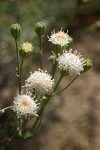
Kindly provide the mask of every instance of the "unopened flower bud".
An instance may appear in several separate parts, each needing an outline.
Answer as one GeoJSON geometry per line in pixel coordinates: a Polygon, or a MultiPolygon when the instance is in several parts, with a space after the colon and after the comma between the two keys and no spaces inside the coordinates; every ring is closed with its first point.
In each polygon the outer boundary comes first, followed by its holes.
{"type": "Polygon", "coordinates": [[[14,23],[11,27],[11,34],[15,40],[19,38],[21,30],[21,26],[20,25],[16,23],[15,25],[14,23]]]}
{"type": "Polygon", "coordinates": [[[44,23],[45,22],[40,22],[36,23],[35,27],[35,31],[36,33],[39,37],[43,36],[44,33],[46,29],[46,27],[44,23]]]}
{"type": "Polygon", "coordinates": [[[97,21],[95,24],[95,29],[100,30],[100,21],[97,21]]]}
{"type": "Polygon", "coordinates": [[[73,43],[73,38],[70,36],[68,37],[69,45],[73,43]]]}
{"type": "Polygon", "coordinates": [[[93,64],[91,60],[89,59],[85,59],[83,63],[83,65],[84,71],[82,72],[85,72],[89,70],[92,66],[93,64]]]}
{"type": "Polygon", "coordinates": [[[32,54],[33,48],[32,44],[28,42],[21,44],[19,51],[21,57],[28,57],[32,54]]]}
{"type": "Polygon", "coordinates": [[[52,62],[56,59],[56,56],[55,55],[51,55],[48,59],[49,60],[52,62]]]}

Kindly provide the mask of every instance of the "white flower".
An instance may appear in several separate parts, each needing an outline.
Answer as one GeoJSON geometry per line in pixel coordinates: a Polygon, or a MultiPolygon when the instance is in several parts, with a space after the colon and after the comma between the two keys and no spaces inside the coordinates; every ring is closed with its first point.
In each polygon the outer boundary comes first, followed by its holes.
{"type": "Polygon", "coordinates": [[[68,45],[69,41],[69,35],[63,31],[62,30],[62,29],[56,33],[55,32],[55,31],[52,32],[50,37],[48,37],[50,42],[52,42],[52,44],[59,45],[62,47],[68,45]]]}
{"type": "Polygon", "coordinates": [[[18,95],[18,96],[14,98],[13,110],[17,113],[18,116],[23,116],[27,117],[28,116],[33,116],[31,115],[36,116],[37,116],[37,113],[36,115],[38,107],[36,103],[30,96],[26,95],[18,95]]]}
{"type": "Polygon", "coordinates": [[[58,64],[60,69],[63,70],[68,71],[70,75],[78,75],[84,70],[83,67],[83,62],[84,58],[82,58],[82,57],[79,53],[77,56],[77,51],[74,51],[74,53],[72,53],[72,49],[70,49],[69,52],[65,51],[62,55],[59,55],[58,59],[57,57],[58,64]]]}
{"type": "Polygon", "coordinates": [[[38,94],[41,95],[46,95],[44,94],[50,95],[53,90],[54,82],[55,81],[51,79],[51,76],[46,72],[48,71],[43,71],[39,69],[40,70],[36,71],[32,74],[30,76],[26,81],[25,84],[26,82],[25,86],[27,90],[28,89],[32,91],[33,90],[35,90],[35,94],[38,95],[38,94]]]}

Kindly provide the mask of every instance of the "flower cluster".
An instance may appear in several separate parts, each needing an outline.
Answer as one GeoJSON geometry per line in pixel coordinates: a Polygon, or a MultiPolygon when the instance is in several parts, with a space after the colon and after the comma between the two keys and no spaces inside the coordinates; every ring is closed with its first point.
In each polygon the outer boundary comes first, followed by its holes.
{"type": "MultiPolygon", "coordinates": [[[[30,92],[37,96],[50,95],[53,91],[55,85],[54,80],[51,75],[47,73],[48,72],[41,69],[38,69],[38,71],[34,71],[34,73],[31,73],[29,77],[26,79],[24,87],[27,92],[30,92]]],[[[68,50],[66,48],[66,50],[61,52],[61,54],[58,54],[57,58],[54,60],[56,60],[58,64],[58,68],[62,71],[62,70],[69,74],[69,75],[74,76],[80,75],[84,70],[84,66],[86,63],[86,61],[84,65],[84,59],[77,51],[72,51],[72,49],[68,50]]],[[[25,116],[32,115],[36,116],[38,106],[37,108],[37,106],[36,102],[31,97],[26,94],[27,95],[17,95],[19,96],[15,97],[14,104],[14,111],[17,112],[18,116],[24,115],[25,116]]],[[[61,29],[61,30],[56,33],[55,32],[55,31],[52,33],[50,37],[48,37],[50,42],[53,44],[63,47],[67,46],[70,42],[70,39],[71,37],[61,29]]],[[[31,52],[33,48],[32,44],[28,42],[21,44],[21,46],[20,50],[25,53],[27,54],[31,52]]],[[[40,35],[38,32],[39,36],[41,36],[40,35]]],[[[39,32],[40,32],[40,30],[38,31],[39,32]]],[[[36,27],[38,27],[37,25],[36,27]]],[[[39,27],[41,27],[40,25],[39,27]]],[[[37,28],[35,29],[37,30],[37,28]]],[[[86,69],[86,66],[85,67],[86,69]]]]}
{"type": "MultiPolygon", "coordinates": [[[[4,132],[3,138],[7,136],[8,139],[4,140],[3,141],[3,146],[5,141],[8,141],[7,142],[6,146],[10,146],[10,142],[11,142],[22,137],[24,139],[28,138],[33,135],[33,131],[34,132],[39,128],[45,107],[50,100],[53,96],[57,95],[67,89],[75,80],[79,75],[88,70],[92,67],[92,61],[89,59],[84,59],[81,54],[68,48],[71,46],[73,39],[68,35],[68,31],[66,34],[62,29],[56,33],[53,31],[48,39],[53,45],[54,51],[53,49],[52,54],[49,58],[49,59],[51,63],[51,67],[50,74],[44,69],[43,61],[42,42],[46,28],[45,24],[42,22],[38,22],[35,26],[35,31],[38,37],[39,41],[39,55],[40,69],[37,69],[37,71],[33,71],[27,79],[26,79],[23,84],[23,66],[26,59],[30,57],[33,51],[33,46],[32,44],[28,42],[24,43],[19,46],[18,43],[21,31],[21,28],[19,24],[13,24],[11,27],[11,34],[14,39],[16,47],[16,60],[17,64],[16,69],[16,74],[18,86],[18,93],[16,97],[14,97],[13,104],[13,105],[0,110],[0,112],[4,113],[6,109],[13,109],[13,110],[16,114],[16,119],[14,114],[14,119],[10,119],[6,120],[8,125],[8,120],[10,121],[9,126],[7,126],[7,131],[10,126],[12,127],[10,132],[8,133],[4,132]],[[61,90],[57,91],[57,89],[62,80],[64,76],[71,76],[71,77],[68,84],[65,85],[61,90]],[[29,119],[33,119],[32,120],[30,124],[28,124],[28,128],[26,128],[26,124],[28,123],[29,119]],[[14,122],[11,121],[14,120],[14,122]],[[57,70],[59,69],[60,71],[57,70]]],[[[9,149],[11,148],[9,147],[5,147],[9,149]]],[[[4,124],[1,128],[4,126],[5,128],[4,124]]],[[[2,135],[1,138],[2,140],[2,135]]]]}
{"type": "MultiPolygon", "coordinates": [[[[42,114],[44,109],[46,105],[53,96],[65,90],[78,76],[79,75],[88,70],[92,67],[92,61],[89,59],[84,59],[81,54],[76,51],[74,51],[71,49],[68,50],[73,40],[68,34],[68,31],[66,34],[62,29],[56,33],[55,34],[55,30],[52,32],[50,36],[48,36],[48,41],[50,41],[55,47],[54,51],[52,51],[53,56],[52,54],[49,58],[49,60],[53,60],[50,62],[52,63],[51,74],[47,74],[49,73],[44,69],[43,62],[42,43],[42,39],[45,32],[46,28],[45,24],[42,22],[38,22],[35,26],[35,31],[37,35],[39,38],[40,58],[40,69],[31,73],[29,77],[25,80],[24,86],[22,86],[23,68],[23,64],[25,59],[26,59],[31,55],[33,50],[33,46],[32,44],[28,42],[24,43],[19,46],[18,45],[18,40],[21,32],[21,28],[19,24],[15,24],[11,26],[11,34],[12,36],[15,40],[17,60],[17,67],[16,74],[18,81],[18,93],[16,97],[14,97],[13,106],[0,110],[3,112],[8,108],[12,108],[15,113],[16,111],[17,117],[23,118],[27,118],[31,116],[37,116],[39,117],[35,119],[34,118],[32,130],[38,127],[40,123],[42,114]],[[67,85],[60,91],[56,91],[61,81],[65,75],[70,75],[72,78],[71,82],[67,85]],[[56,81],[55,83],[56,75],[59,75],[56,81]],[[57,72],[57,67],[60,71],[61,72],[57,72]]],[[[23,120],[22,124],[23,126],[24,122],[23,120]]]]}

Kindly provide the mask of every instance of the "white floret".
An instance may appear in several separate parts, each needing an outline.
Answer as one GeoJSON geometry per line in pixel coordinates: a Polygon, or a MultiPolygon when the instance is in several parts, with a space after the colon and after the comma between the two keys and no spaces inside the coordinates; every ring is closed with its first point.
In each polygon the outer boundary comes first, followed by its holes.
{"type": "Polygon", "coordinates": [[[16,95],[18,96],[14,98],[13,106],[13,110],[16,112],[19,117],[22,116],[28,117],[29,116],[37,116],[37,111],[38,107],[35,101],[34,102],[34,98],[33,100],[30,96],[26,95],[16,95]]]}
{"type": "Polygon", "coordinates": [[[44,94],[50,95],[52,93],[54,84],[54,80],[50,78],[53,78],[46,72],[48,71],[43,71],[39,69],[40,70],[36,71],[32,74],[30,76],[26,81],[25,84],[25,88],[30,90],[33,91],[34,90],[36,95],[46,95],[44,94]]]}
{"type": "Polygon", "coordinates": [[[77,56],[77,52],[76,50],[73,54],[72,51],[72,49],[70,49],[68,53],[68,51],[65,51],[61,56],[60,54],[58,58],[57,58],[59,69],[63,70],[68,71],[70,75],[78,75],[84,70],[83,67],[83,62],[84,58],[82,58],[82,57],[79,53],[77,56]]]}
{"type": "Polygon", "coordinates": [[[69,42],[69,35],[63,31],[62,30],[62,29],[56,33],[55,32],[55,31],[52,32],[50,37],[48,37],[50,42],[53,44],[58,45],[62,46],[60,47],[67,46],[69,42]]]}

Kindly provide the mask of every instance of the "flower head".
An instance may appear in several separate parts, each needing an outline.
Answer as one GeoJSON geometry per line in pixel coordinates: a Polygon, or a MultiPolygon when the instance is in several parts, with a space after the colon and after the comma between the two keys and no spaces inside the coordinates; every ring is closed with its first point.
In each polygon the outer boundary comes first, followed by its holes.
{"type": "Polygon", "coordinates": [[[67,46],[69,42],[69,35],[63,31],[62,30],[62,29],[56,33],[55,32],[55,31],[52,32],[50,37],[48,37],[50,42],[52,42],[52,44],[59,45],[62,47],[65,46],[67,46]]]}
{"type": "Polygon", "coordinates": [[[36,112],[37,114],[37,108],[38,108],[36,103],[30,96],[26,95],[18,95],[18,96],[14,98],[14,106],[13,110],[18,113],[16,114],[19,116],[23,116],[27,117],[28,116],[33,116],[31,115],[36,116],[37,116],[36,112]]]}
{"type": "Polygon", "coordinates": [[[36,23],[35,27],[35,31],[39,37],[43,36],[44,33],[46,29],[46,27],[44,23],[45,22],[39,22],[37,23],[36,23]]]}
{"type": "Polygon", "coordinates": [[[77,56],[77,52],[76,50],[73,54],[72,51],[72,49],[70,49],[69,52],[65,51],[62,55],[59,55],[59,57],[57,59],[59,66],[60,69],[62,70],[69,71],[67,72],[71,75],[78,75],[84,70],[83,66],[83,62],[84,58],[82,58],[82,57],[79,53],[77,56]]]}
{"type": "Polygon", "coordinates": [[[33,48],[32,44],[28,42],[21,44],[21,50],[26,53],[32,52],[33,48]]]}
{"type": "Polygon", "coordinates": [[[52,90],[53,92],[54,80],[51,79],[51,76],[46,72],[48,71],[43,71],[39,69],[40,70],[36,71],[32,74],[30,76],[26,81],[25,87],[27,88],[25,89],[34,90],[35,90],[35,94],[43,95],[47,94],[47,95],[51,94],[52,90]]]}
{"type": "Polygon", "coordinates": [[[12,24],[11,27],[11,34],[14,39],[18,39],[20,35],[21,30],[21,26],[20,25],[16,23],[17,24],[12,24]]]}

